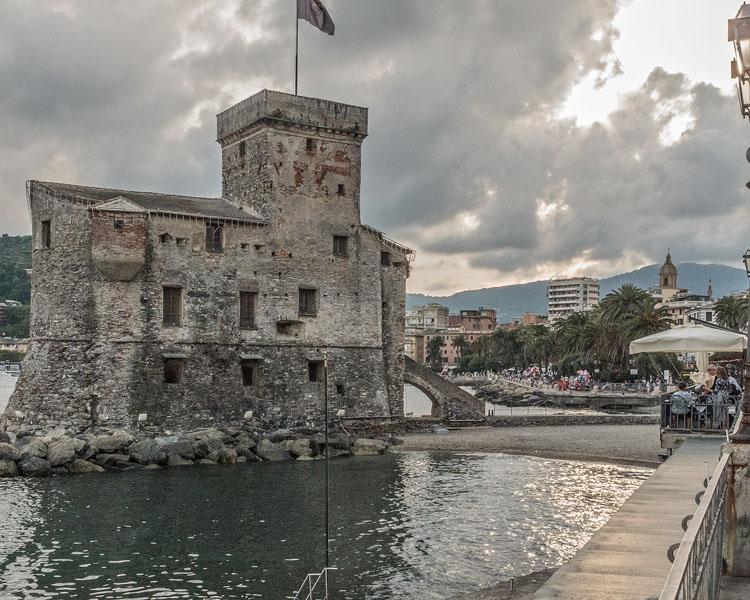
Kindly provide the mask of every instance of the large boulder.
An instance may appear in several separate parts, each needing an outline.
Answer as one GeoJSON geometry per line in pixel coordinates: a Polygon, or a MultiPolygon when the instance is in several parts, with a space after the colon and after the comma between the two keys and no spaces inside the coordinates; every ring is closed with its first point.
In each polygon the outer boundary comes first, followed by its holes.
{"type": "Polygon", "coordinates": [[[172,466],[191,466],[195,463],[191,460],[186,459],[177,454],[169,454],[167,460],[167,465],[172,466]]]}
{"type": "Polygon", "coordinates": [[[247,458],[252,459],[255,455],[253,450],[257,445],[255,438],[250,434],[243,432],[236,437],[236,444],[235,449],[238,455],[247,458]]]}
{"type": "Polygon", "coordinates": [[[19,460],[22,455],[20,451],[14,446],[8,443],[0,442],[0,460],[15,461],[19,460]]]}
{"type": "Polygon", "coordinates": [[[387,450],[388,444],[384,441],[376,439],[372,439],[358,438],[354,443],[351,450],[353,455],[358,456],[374,455],[381,454],[387,450]]]}
{"type": "Polygon", "coordinates": [[[130,456],[126,454],[114,453],[101,453],[96,455],[95,459],[98,464],[106,468],[120,470],[124,470],[134,468],[138,465],[130,461],[130,456]]]}
{"type": "Polygon", "coordinates": [[[73,461],[76,457],[79,446],[76,442],[83,443],[79,440],[75,440],[71,438],[64,437],[56,440],[49,444],[47,454],[47,459],[53,467],[61,466],[73,461]]]}
{"type": "Polygon", "coordinates": [[[294,439],[299,436],[295,433],[288,429],[280,429],[269,432],[266,436],[270,442],[275,443],[294,439]]]}
{"type": "Polygon", "coordinates": [[[6,460],[0,460],[0,477],[9,477],[17,475],[18,470],[14,461],[6,460]]]}
{"type": "Polygon", "coordinates": [[[311,458],[313,455],[313,450],[310,439],[305,438],[300,438],[302,439],[288,440],[281,442],[281,446],[289,452],[295,459],[304,458],[311,458]]]}
{"type": "Polygon", "coordinates": [[[167,454],[162,446],[152,439],[145,439],[129,446],[128,453],[132,459],[142,465],[161,464],[165,463],[167,459],[167,454]]]}
{"type": "Polygon", "coordinates": [[[329,442],[330,448],[340,450],[351,450],[354,443],[354,439],[350,436],[342,433],[335,434],[329,435],[329,442]]]}
{"type": "Polygon", "coordinates": [[[130,434],[123,430],[115,430],[109,434],[96,436],[91,445],[98,453],[107,454],[113,454],[125,449],[133,443],[136,439],[130,434]]]}
{"type": "Polygon", "coordinates": [[[274,443],[269,440],[264,438],[259,441],[255,449],[255,453],[265,461],[275,462],[291,460],[291,456],[287,450],[279,443],[274,443]]]}
{"type": "Polygon", "coordinates": [[[81,459],[75,459],[68,468],[70,473],[78,474],[94,472],[102,472],[106,470],[98,465],[92,463],[88,461],[81,459]]]}
{"type": "Polygon", "coordinates": [[[47,443],[42,438],[34,436],[25,436],[25,437],[18,439],[16,444],[22,455],[33,455],[41,458],[45,458],[47,454],[47,443]]]}
{"type": "Polygon", "coordinates": [[[208,458],[211,453],[219,451],[225,448],[224,444],[220,438],[214,437],[207,437],[198,439],[193,443],[192,447],[196,458],[201,459],[208,458]]]}
{"type": "Polygon", "coordinates": [[[210,428],[199,430],[186,434],[194,441],[205,439],[217,439],[224,443],[229,443],[233,441],[232,436],[216,428],[210,428]]]}
{"type": "Polygon", "coordinates": [[[45,476],[49,474],[52,467],[47,460],[31,455],[25,455],[17,464],[18,468],[23,475],[28,476],[45,476]]]}
{"type": "Polygon", "coordinates": [[[213,461],[219,464],[232,464],[236,463],[237,459],[237,453],[233,448],[229,448],[222,446],[221,448],[213,451],[207,456],[208,459],[213,461]]]}
{"type": "Polygon", "coordinates": [[[192,461],[195,457],[193,447],[191,442],[188,438],[175,435],[170,436],[158,437],[153,440],[166,452],[168,457],[176,456],[192,461]]]}

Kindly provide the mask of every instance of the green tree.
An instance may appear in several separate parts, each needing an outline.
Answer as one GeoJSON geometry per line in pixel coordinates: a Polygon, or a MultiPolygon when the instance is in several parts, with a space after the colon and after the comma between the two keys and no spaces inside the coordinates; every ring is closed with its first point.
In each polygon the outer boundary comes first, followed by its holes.
{"type": "Polygon", "coordinates": [[[444,344],[444,338],[441,336],[437,336],[430,339],[428,342],[426,350],[426,358],[428,363],[435,365],[442,363],[442,348],[444,344]]]}
{"type": "Polygon", "coordinates": [[[609,293],[602,300],[599,306],[599,313],[603,322],[617,325],[627,318],[645,304],[652,300],[651,296],[645,291],[632,284],[623,284],[620,288],[609,293]]]}
{"type": "Polygon", "coordinates": [[[0,327],[0,332],[3,336],[19,338],[29,338],[29,321],[30,307],[27,305],[16,306],[10,305],[6,307],[6,313],[7,325],[0,327]]]}
{"type": "Polygon", "coordinates": [[[452,340],[451,345],[459,358],[468,352],[470,348],[470,344],[464,335],[458,335],[452,340]]]}
{"type": "Polygon", "coordinates": [[[714,308],[718,323],[724,327],[738,331],[743,330],[747,328],[748,311],[748,300],[738,295],[723,296],[715,302],[714,308]]]}

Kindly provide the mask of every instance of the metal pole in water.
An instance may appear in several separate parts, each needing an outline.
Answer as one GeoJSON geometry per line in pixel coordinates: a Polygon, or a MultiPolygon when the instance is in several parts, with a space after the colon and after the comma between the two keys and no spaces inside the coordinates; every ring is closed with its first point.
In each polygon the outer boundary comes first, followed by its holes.
{"type": "Polygon", "coordinates": [[[324,413],[325,463],[324,469],[325,489],[325,567],[329,568],[329,440],[328,389],[328,352],[323,352],[324,362],[324,413]]]}

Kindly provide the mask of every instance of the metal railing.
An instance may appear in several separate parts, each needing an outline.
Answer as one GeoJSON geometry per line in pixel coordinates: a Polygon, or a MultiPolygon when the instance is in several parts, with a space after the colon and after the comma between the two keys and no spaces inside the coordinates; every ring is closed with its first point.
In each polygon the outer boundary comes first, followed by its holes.
{"type": "Polygon", "coordinates": [[[721,401],[712,401],[709,397],[706,401],[694,403],[688,406],[675,407],[667,399],[661,403],[661,428],[682,431],[711,432],[722,432],[732,429],[737,417],[740,413],[740,408],[737,403],[729,399],[721,401]]]}
{"type": "Polygon", "coordinates": [[[328,581],[328,575],[329,571],[336,571],[335,567],[328,567],[323,569],[320,573],[312,573],[308,574],[300,587],[293,596],[286,597],[293,600],[329,600],[328,581]]]}
{"type": "Polygon", "coordinates": [[[722,562],[725,499],[727,490],[730,454],[724,454],[716,468],[701,499],[698,509],[690,522],[679,548],[667,580],[658,600],[714,600],[718,599],[722,562]]]}

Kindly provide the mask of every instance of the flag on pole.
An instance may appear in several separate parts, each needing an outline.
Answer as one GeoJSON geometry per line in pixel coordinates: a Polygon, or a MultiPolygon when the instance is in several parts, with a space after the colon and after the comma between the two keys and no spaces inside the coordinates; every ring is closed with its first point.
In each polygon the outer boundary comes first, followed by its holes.
{"type": "Polygon", "coordinates": [[[298,0],[297,13],[297,18],[305,20],[323,32],[333,36],[335,30],[335,26],[328,12],[320,0],[298,0]]]}

